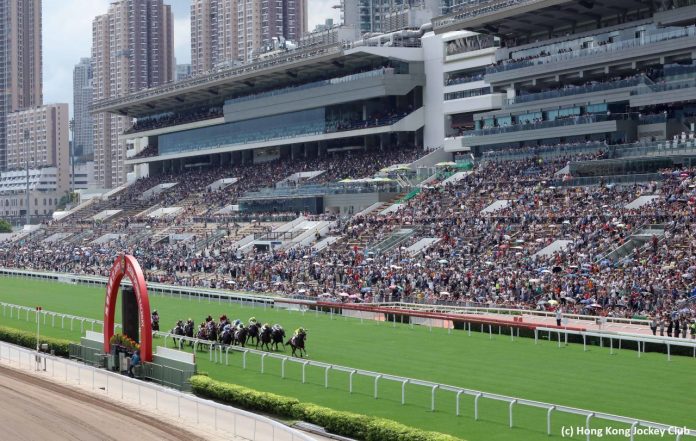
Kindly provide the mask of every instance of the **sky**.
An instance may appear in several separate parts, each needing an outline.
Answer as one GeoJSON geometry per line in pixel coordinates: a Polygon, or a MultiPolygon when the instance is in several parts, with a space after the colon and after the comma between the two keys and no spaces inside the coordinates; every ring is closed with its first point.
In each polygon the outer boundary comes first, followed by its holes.
{"type": "MultiPolygon", "coordinates": [[[[106,13],[109,5],[114,0],[43,0],[43,85],[44,103],[69,103],[72,115],[72,74],[74,66],[84,57],[90,57],[91,51],[92,20],[95,16],[106,13]]],[[[166,4],[172,4],[175,23],[174,28],[175,53],[178,64],[190,63],[190,0],[165,0],[166,4]]],[[[333,4],[338,4],[341,0],[308,0],[309,18],[309,31],[317,25],[324,22],[326,18],[333,18],[334,22],[338,22],[339,10],[331,8],[333,4]]]]}

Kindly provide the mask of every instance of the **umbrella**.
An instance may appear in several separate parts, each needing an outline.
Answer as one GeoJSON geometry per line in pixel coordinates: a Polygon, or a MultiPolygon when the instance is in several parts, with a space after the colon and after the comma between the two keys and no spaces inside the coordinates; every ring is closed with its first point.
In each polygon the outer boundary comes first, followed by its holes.
{"type": "Polygon", "coordinates": [[[558,303],[558,301],[554,300],[550,300],[549,299],[548,304],[553,305],[557,305],[558,303]]]}
{"type": "Polygon", "coordinates": [[[298,293],[302,294],[307,292],[306,291],[305,289],[301,289],[297,291],[299,292],[298,293]]]}
{"type": "Polygon", "coordinates": [[[349,297],[349,294],[345,292],[343,292],[338,294],[340,295],[338,296],[343,297],[349,297]]]}
{"type": "Polygon", "coordinates": [[[602,308],[602,306],[600,304],[594,303],[590,305],[590,307],[595,308],[602,308]]]}
{"type": "Polygon", "coordinates": [[[442,259],[438,261],[438,263],[443,264],[447,264],[448,262],[448,260],[444,259],[442,259]]]}
{"type": "Polygon", "coordinates": [[[360,296],[356,294],[352,294],[352,295],[347,296],[352,299],[356,299],[360,298],[360,296]]]}

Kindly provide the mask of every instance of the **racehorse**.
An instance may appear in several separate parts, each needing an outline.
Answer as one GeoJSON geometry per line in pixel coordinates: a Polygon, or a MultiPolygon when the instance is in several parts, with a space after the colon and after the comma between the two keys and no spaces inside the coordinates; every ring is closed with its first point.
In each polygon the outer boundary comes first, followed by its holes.
{"type": "MultiPolygon", "coordinates": [[[[185,325],[184,326],[184,334],[186,337],[193,338],[194,336],[195,325],[192,319],[188,319],[185,325]]],[[[193,341],[189,339],[189,346],[193,346],[193,341]]]]}
{"type": "Polygon", "coordinates": [[[283,344],[285,350],[285,344],[283,343],[285,336],[285,331],[281,326],[277,324],[273,326],[271,333],[272,341],[272,348],[274,345],[276,352],[278,349],[278,344],[283,344]]]}
{"type": "Polygon", "coordinates": [[[254,340],[257,348],[258,347],[259,341],[259,331],[261,327],[257,322],[253,322],[249,324],[248,329],[247,327],[248,333],[247,342],[254,340]]]}
{"type": "Polygon", "coordinates": [[[286,344],[290,345],[292,349],[292,356],[295,356],[297,350],[299,350],[300,358],[302,358],[304,353],[305,357],[307,354],[305,349],[306,331],[301,328],[290,338],[286,344]]]}
{"type": "Polygon", "coordinates": [[[248,333],[248,329],[242,325],[240,325],[240,327],[235,331],[233,344],[237,344],[243,347],[245,347],[246,342],[248,333]]]}
{"type": "Polygon", "coordinates": [[[234,337],[234,332],[231,326],[230,325],[226,325],[222,332],[220,336],[220,340],[223,345],[230,345],[233,343],[234,337]]]}
{"type": "Polygon", "coordinates": [[[258,341],[262,342],[261,343],[261,350],[265,346],[270,352],[271,348],[272,334],[272,330],[270,326],[265,325],[261,328],[257,342],[257,347],[258,349],[258,341]]]}
{"type": "MultiPolygon", "coordinates": [[[[178,321],[175,327],[169,332],[177,336],[184,336],[184,327],[182,321],[178,321]]],[[[173,340],[175,347],[178,347],[180,339],[177,339],[176,336],[173,340]]]]}

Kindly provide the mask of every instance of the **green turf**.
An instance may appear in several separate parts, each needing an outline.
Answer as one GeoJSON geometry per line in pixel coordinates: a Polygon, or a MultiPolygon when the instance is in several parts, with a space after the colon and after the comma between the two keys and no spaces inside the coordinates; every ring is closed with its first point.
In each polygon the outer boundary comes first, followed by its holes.
{"type": "MultiPolygon", "coordinates": [[[[696,407],[696,360],[689,357],[673,357],[669,363],[664,354],[646,353],[639,360],[635,351],[623,350],[612,356],[606,348],[592,347],[584,353],[581,345],[571,345],[559,349],[555,342],[542,341],[537,346],[532,339],[517,339],[511,343],[509,336],[495,336],[490,340],[488,334],[460,332],[414,327],[343,318],[259,308],[243,308],[238,305],[158,296],[151,297],[151,305],[160,311],[163,329],[169,329],[177,319],[193,318],[197,323],[209,313],[215,317],[223,314],[246,321],[251,315],[263,322],[280,323],[289,331],[301,325],[308,328],[308,352],[312,359],[348,366],[432,381],[518,397],[566,405],[681,426],[695,426],[693,412],[696,407]]],[[[330,373],[329,389],[324,389],[324,371],[318,368],[308,368],[308,384],[301,384],[300,366],[286,364],[286,379],[280,379],[280,361],[266,359],[265,374],[260,374],[258,357],[249,356],[247,370],[241,369],[241,355],[230,355],[230,366],[209,363],[207,353],[198,355],[199,369],[216,378],[267,391],[284,394],[331,407],[390,418],[414,426],[453,434],[472,441],[497,440],[545,440],[546,410],[515,407],[514,430],[507,429],[507,403],[481,400],[479,422],[473,420],[473,397],[462,397],[462,417],[454,416],[455,394],[445,391],[436,392],[436,412],[429,412],[431,391],[419,386],[406,386],[407,406],[400,406],[400,384],[383,381],[380,385],[380,400],[373,399],[373,380],[355,376],[353,395],[348,393],[348,376],[339,372],[330,373]]],[[[103,309],[103,289],[14,278],[0,278],[0,301],[30,306],[41,305],[44,309],[100,319],[103,309]]],[[[561,425],[584,426],[584,418],[554,414],[552,430],[554,437],[560,437],[561,425]]],[[[50,317],[42,333],[78,340],[81,325],[75,321],[73,330],[50,327],[50,317]]],[[[0,319],[0,324],[31,330],[35,329],[35,323],[9,318],[9,309],[0,319]]],[[[619,424],[593,422],[593,428],[627,428],[619,424]]],[[[661,437],[637,437],[639,441],[661,437]]],[[[623,435],[604,439],[626,439],[623,435]]],[[[570,439],[586,439],[577,435],[570,439]]]]}

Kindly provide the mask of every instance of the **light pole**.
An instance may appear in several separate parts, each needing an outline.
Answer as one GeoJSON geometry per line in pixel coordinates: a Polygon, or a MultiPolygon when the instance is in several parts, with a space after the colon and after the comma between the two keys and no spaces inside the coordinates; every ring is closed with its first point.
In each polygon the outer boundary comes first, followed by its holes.
{"type": "Polygon", "coordinates": [[[70,190],[70,203],[72,203],[73,194],[75,193],[75,136],[74,132],[75,126],[75,122],[74,118],[69,120],[69,128],[72,136],[72,141],[69,143],[70,147],[70,161],[71,167],[70,190]]]}
{"type": "Polygon", "coordinates": [[[37,332],[36,337],[36,350],[37,370],[39,370],[39,357],[40,345],[39,341],[40,337],[40,315],[42,310],[42,306],[37,306],[36,309],[37,332]]]}
{"type": "Polygon", "coordinates": [[[25,153],[26,175],[26,193],[25,197],[26,207],[26,224],[30,226],[30,183],[29,160],[29,142],[30,134],[28,129],[24,129],[23,136],[25,147],[25,153]]]}

